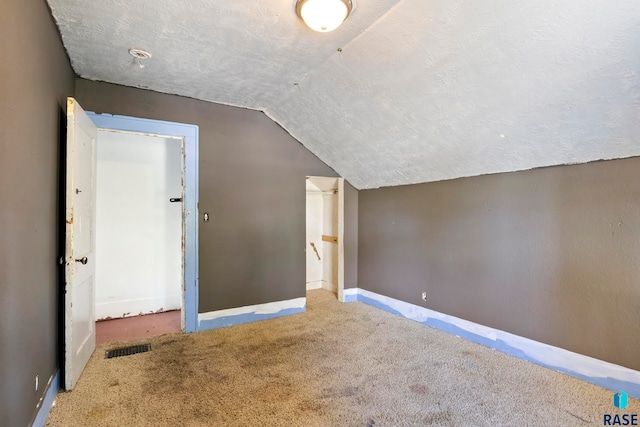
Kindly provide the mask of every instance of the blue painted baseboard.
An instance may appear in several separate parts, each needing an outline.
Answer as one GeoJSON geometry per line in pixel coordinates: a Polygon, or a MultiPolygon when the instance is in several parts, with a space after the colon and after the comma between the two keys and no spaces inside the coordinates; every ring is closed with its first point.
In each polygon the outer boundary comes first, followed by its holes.
{"type": "Polygon", "coordinates": [[[270,319],[303,312],[306,310],[306,298],[301,298],[249,306],[198,314],[198,330],[205,330],[237,325],[257,321],[270,319]]]}
{"type": "Polygon", "coordinates": [[[47,386],[47,390],[44,395],[41,405],[32,424],[33,427],[43,427],[46,423],[48,416],[54,401],[56,397],[60,387],[60,371],[58,370],[49,382],[47,386]]]}
{"type": "Polygon", "coordinates": [[[345,302],[357,301],[418,322],[491,348],[566,374],[596,385],[615,391],[623,390],[630,396],[640,399],[640,372],[563,349],[471,322],[358,288],[344,290],[345,302]]]}

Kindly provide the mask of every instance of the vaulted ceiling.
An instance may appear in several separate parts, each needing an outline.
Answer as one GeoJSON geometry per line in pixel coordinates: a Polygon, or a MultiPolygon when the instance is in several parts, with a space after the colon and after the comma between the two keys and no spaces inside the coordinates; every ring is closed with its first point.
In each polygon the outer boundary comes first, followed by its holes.
{"type": "Polygon", "coordinates": [[[333,33],[317,33],[307,28],[295,13],[295,0],[101,0],[48,0],[76,74],[82,77],[263,111],[359,189],[398,185],[555,165],[640,155],[640,1],[636,0],[359,0],[350,18],[333,33]],[[135,65],[127,50],[132,47],[152,52],[144,70],[135,65]]]}

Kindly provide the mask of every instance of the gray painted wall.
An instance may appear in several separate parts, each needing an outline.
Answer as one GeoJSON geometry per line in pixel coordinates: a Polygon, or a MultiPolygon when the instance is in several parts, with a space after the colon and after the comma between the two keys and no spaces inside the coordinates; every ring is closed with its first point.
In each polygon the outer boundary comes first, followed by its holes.
{"type": "Polygon", "coordinates": [[[57,324],[58,320],[57,281],[58,162],[60,133],[64,126],[66,97],[74,94],[74,75],[45,1],[37,0],[3,0],[0,9],[0,48],[3,58],[0,62],[0,366],[0,424],[4,427],[28,425],[35,418],[37,401],[43,396],[47,382],[57,369],[57,324]],[[39,389],[35,392],[35,375],[40,379],[39,389]]]}
{"type": "MultiPolygon", "coordinates": [[[[76,98],[86,110],[199,125],[199,208],[201,216],[199,226],[199,270],[200,274],[199,312],[203,312],[297,298],[305,295],[305,175],[337,176],[335,172],[261,112],[199,101],[187,98],[81,79],[76,79],[76,98]],[[202,216],[207,211],[211,217],[210,223],[203,223],[202,216]]],[[[353,214],[357,200],[357,191],[351,187],[348,193],[349,222],[344,229],[350,237],[346,257],[350,262],[348,277],[355,282],[357,273],[357,216],[353,214]]]]}
{"type": "Polygon", "coordinates": [[[359,286],[365,289],[495,328],[634,369],[640,369],[640,335],[634,332],[640,323],[640,171],[640,157],[587,164],[556,167],[415,185],[359,191],[359,286]],[[421,301],[421,291],[427,291],[427,304],[421,301]]]}

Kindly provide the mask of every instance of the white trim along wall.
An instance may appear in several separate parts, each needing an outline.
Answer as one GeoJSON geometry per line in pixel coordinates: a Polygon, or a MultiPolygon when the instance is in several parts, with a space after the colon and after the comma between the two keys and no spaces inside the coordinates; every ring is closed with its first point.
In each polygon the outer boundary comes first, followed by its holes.
{"type": "Polygon", "coordinates": [[[607,362],[495,329],[458,318],[359,288],[345,289],[345,302],[358,301],[460,337],[537,364],[617,392],[622,390],[634,398],[640,398],[640,372],[607,362]]]}

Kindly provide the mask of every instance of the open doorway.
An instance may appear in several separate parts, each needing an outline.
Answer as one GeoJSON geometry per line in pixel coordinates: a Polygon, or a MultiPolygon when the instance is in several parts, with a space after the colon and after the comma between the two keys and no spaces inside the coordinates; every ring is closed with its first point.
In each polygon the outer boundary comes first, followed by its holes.
{"type": "Polygon", "coordinates": [[[98,130],[96,144],[96,260],[95,286],[96,344],[142,338],[181,330],[182,289],[183,285],[183,220],[182,216],[183,182],[183,138],[109,130],[98,130]]]}
{"type": "Polygon", "coordinates": [[[101,114],[87,112],[87,116],[99,131],[118,131],[182,139],[183,190],[182,211],[183,225],[182,240],[183,256],[182,261],[183,265],[181,317],[181,330],[185,332],[194,332],[198,330],[198,167],[198,125],[162,121],[115,115],[105,113],[101,114]]]}
{"type": "Polygon", "coordinates": [[[306,290],[323,289],[333,293],[338,300],[343,301],[344,279],[344,182],[343,178],[308,176],[306,180],[306,290]]]}

